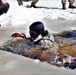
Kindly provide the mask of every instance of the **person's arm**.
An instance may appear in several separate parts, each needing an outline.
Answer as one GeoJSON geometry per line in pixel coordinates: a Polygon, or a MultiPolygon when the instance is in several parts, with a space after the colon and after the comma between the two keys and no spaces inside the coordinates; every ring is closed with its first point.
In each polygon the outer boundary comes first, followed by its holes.
{"type": "Polygon", "coordinates": [[[0,15],[4,14],[2,13],[7,13],[8,10],[10,6],[9,3],[6,2],[6,0],[0,0],[0,15]]]}

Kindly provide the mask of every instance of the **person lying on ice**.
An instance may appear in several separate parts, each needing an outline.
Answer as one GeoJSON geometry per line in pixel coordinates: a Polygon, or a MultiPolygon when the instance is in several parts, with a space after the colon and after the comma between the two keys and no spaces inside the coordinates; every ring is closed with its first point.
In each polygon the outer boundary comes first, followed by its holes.
{"type": "Polygon", "coordinates": [[[33,23],[29,26],[29,32],[30,36],[31,37],[27,38],[24,34],[22,35],[18,33],[16,33],[12,34],[12,37],[18,37],[19,36],[23,38],[28,39],[30,39],[30,41],[37,45],[41,46],[45,46],[43,47],[47,46],[51,46],[54,41],[54,38],[51,34],[51,37],[49,33],[46,29],[45,31],[44,24],[42,22],[38,21],[33,23]],[[23,37],[23,35],[24,35],[24,36],[23,37]]]}
{"type": "Polygon", "coordinates": [[[0,15],[4,14],[2,13],[7,13],[8,10],[10,6],[6,1],[7,0],[0,0],[0,15]]]}

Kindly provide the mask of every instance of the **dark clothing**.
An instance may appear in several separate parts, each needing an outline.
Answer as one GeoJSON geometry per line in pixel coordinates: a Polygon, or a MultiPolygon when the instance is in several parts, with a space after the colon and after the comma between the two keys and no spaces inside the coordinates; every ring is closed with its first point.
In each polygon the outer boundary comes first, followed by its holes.
{"type": "Polygon", "coordinates": [[[61,37],[70,38],[74,37],[75,39],[76,37],[76,30],[72,30],[74,31],[69,31],[65,34],[61,35],[61,37]]]}
{"type": "Polygon", "coordinates": [[[0,15],[4,14],[2,13],[7,13],[8,10],[10,6],[7,2],[6,4],[0,3],[0,15]]]}
{"type": "Polygon", "coordinates": [[[67,67],[71,69],[76,69],[76,63],[66,63],[65,62],[64,67],[67,67]]]}
{"type": "Polygon", "coordinates": [[[75,69],[76,67],[76,63],[71,63],[69,66],[70,69],[75,69]]]}

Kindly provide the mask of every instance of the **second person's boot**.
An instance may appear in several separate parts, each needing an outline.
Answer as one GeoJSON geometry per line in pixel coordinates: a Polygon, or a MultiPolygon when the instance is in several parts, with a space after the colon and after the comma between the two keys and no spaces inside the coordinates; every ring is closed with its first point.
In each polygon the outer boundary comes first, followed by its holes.
{"type": "Polygon", "coordinates": [[[66,3],[62,3],[62,9],[65,10],[66,8],[66,3]]]}
{"type": "Polygon", "coordinates": [[[69,8],[73,8],[72,9],[76,8],[76,6],[73,5],[73,3],[70,3],[69,6],[69,8]]]}

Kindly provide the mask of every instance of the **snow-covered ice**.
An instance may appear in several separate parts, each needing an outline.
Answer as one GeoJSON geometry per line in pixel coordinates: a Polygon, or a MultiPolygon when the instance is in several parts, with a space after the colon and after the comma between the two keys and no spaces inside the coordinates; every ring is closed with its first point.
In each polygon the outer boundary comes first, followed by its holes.
{"type": "MultiPolygon", "coordinates": [[[[15,27],[22,25],[28,25],[35,21],[38,21],[49,20],[47,19],[52,20],[76,20],[76,9],[68,9],[68,8],[67,6],[67,10],[62,10],[61,7],[62,9],[61,5],[62,6],[61,4],[61,0],[46,0],[48,1],[44,0],[40,0],[37,4],[37,6],[42,6],[50,8],[51,9],[37,8],[39,9],[29,8],[24,7],[31,4],[29,3],[31,2],[24,2],[24,5],[19,7],[16,0],[10,1],[12,0],[8,0],[6,1],[10,3],[10,8],[7,14],[4,14],[0,16],[0,25],[1,23],[2,27],[7,26],[17,26],[15,27]]],[[[68,6],[68,3],[67,4],[68,6]]]]}

